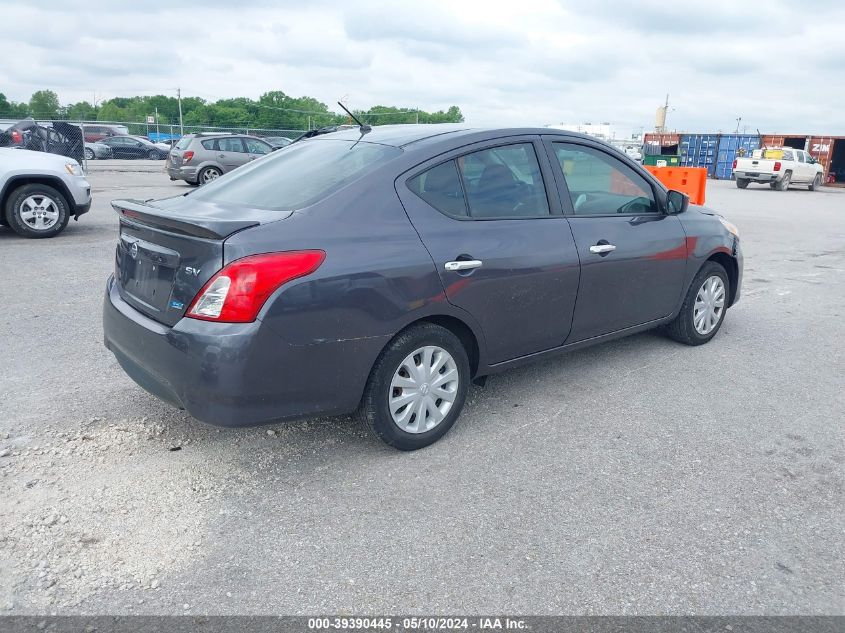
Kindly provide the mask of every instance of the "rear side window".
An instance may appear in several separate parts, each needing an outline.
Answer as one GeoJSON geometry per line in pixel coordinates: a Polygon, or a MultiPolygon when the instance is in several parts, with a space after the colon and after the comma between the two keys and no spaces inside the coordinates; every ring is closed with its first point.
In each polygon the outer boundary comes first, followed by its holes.
{"type": "Polygon", "coordinates": [[[291,144],[283,151],[273,153],[267,157],[240,168],[192,193],[198,199],[220,204],[228,204],[282,211],[300,209],[315,203],[385,164],[402,153],[400,148],[372,143],[330,139],[312,139],[291,144]]]}
{"type": "Polygon", "coordinates": [[[518,217],[540,217],[549,216],[549,208],[542,176],[532,143],[523,143],[482,150],[457,158],[462,173],[470,215],[475,218],[518,217]]]}
{"type": "MultiPolygon", "coordinates": [[[[202,147],[207,150],[213,150],[214,148],[215,140],[213,139],[209,139],[201,142],[202,147]]],[[[178,148],[178,143],[177,146],[178,148]]]]}
{"type": "Polygon", "coordinates": [[[222,137],[217,139],[216,140],[216,149],[220,151],[237,152],[244,153],[245,151],[241,138],[235,137],[222,137]]]}
{"type": "Polygon", "coordinates": [[[460,177],[454,160],[452,160],[432,168],[410,180],[407,184],[411,190],[433,207],[445,214],[455,217],[467,217],[467,212],[460,177]]]}
{"type": "Polygon", "coordinates": [[[548,217],[550,213],[543,181],[533,144],[521,143],[482,150],[465,155],[432,168],[408,181],[409,188],[429,204],[443,213],[453,217],[470,217],[475,219],[548,217]]]}

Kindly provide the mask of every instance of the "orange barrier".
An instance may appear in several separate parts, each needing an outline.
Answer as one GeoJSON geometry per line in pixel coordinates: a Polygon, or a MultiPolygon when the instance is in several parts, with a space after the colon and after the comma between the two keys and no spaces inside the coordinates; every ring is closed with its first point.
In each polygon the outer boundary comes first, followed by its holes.
{"type": "Polygon", "coordinates": [[[708,172],[706,168],[688,168],[643,166],[668,188],[679,191],[688,195],[692,204],[700,205],[705,203],[705,190],[708,172]]]}

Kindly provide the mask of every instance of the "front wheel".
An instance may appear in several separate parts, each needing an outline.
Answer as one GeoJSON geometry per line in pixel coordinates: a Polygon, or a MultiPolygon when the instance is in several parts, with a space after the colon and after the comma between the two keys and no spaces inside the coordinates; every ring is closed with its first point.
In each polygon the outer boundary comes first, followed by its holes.
{"type": "Polygon", "coordinates": [[[87,160],[93,160],[95,159],[95,155],[94,151],[90,148],[85,148],[84,151],[84,158],[87,160]]]}
{"type": "Polygon", "coordinates": [[[44,184],[28,184],[20,187],[12,192],[7,201],[5,217],[8,224],[18,235],[28,238],[48,238],[59,234],[66,226],[69,220],[70,214],[68,202],[62,194],[54,188],[44,184]]]}
{"type": "Polygon", "coordinates": [[[822,175],[817,173],[812,182],[808,187],[809,191],[814,191],[821,187],[822,183],[822,175]]]}
{"type": "Polygon", "coordinates": [[[376,437],[392,447],[405,451],[416,450],[431,445],[448,432],[459,416],[464,404],[470,380],[470,369],[467,353],[461,341],[450,331],[434,324],[425,323],[413,326],[397,335],[380,355],[371,372],[359,410],[358,415],[376,437]]]}
{"type": "Polygon", "coordinates": [[[730,294],[729,280],[725,269],[716,262],[708,261],[702,267],[691,284],[679,313],[666,329],[669,336],[677,341],[693,346],[704,344],[714,337],[723,322],[730,294]]]}
{"type": "Polygon", "coordinates": [[[736,180],[736,184],[737,188],[744,189],[748,187],[750,181],[747,179],[737,178],[736,180]]]}
{"type": "Polygon", "coordinates": [[[150,150],[147,155],[148,160],[155,160],[159,159],[159,154],[158,152],[154,150],[150,150]]]}

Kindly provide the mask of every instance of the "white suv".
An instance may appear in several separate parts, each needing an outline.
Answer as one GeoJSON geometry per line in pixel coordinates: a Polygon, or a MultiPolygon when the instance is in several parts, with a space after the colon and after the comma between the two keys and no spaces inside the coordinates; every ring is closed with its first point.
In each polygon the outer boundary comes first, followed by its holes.
{"type": "Polygon", "coordinates": [[[56,236],[65,228],[71,216],[76,219],[91,208],[91,188],[78,162],[65,156],[19,149],[0,148],[0,224],[7,225],[20,235],[29,238],[44,238],[56,236]]]}

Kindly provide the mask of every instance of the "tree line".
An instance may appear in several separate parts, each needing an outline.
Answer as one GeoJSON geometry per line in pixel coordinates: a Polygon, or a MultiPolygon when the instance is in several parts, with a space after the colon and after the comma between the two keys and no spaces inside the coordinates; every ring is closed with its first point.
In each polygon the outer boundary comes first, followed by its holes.
{"type": "MultiPolygon", "coordinates": [[[[291,97],[280,90],[263,93],[257,100],[242,97],[210,101],[197,97],[183,97],[181,101],[184,126],[200,126],[289,130],[300,130],[350,122],[348,115],[333,112],[323,103],[312,97],[291,97]]],[[[117,97],[93,104],[86,100],[61,106],[57,94],[50,90],[40,90],[33,93],[28,102],[11,102],[0,92],[0,119],[22,119],[28,117],[43,120],[74,120],[143,123],[157,112],[159,125],[177,125],[179,121],[179,105],[176,97],[161,95],[147,96],[117,97]]],[[[446,110],[431,112],[410,108],[378,105],[365,110],[352,110],[365,123],[372,125],[403,123],[463,123],[464,118],[458,106],[452,106],[446,110]]]]}

